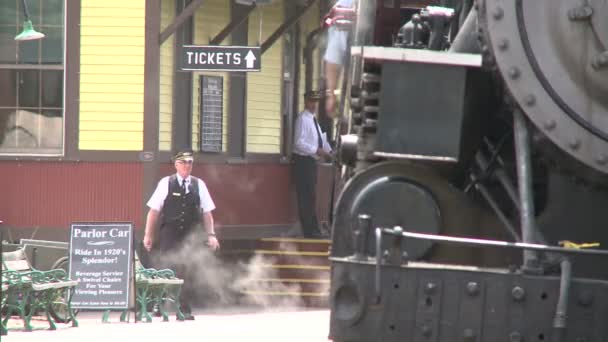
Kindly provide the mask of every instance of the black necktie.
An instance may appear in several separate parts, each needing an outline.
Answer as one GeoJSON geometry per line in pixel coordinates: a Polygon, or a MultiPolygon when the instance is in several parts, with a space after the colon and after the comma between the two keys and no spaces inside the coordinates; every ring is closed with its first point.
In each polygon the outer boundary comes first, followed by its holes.
{"type": "Polygon", "coordinates": [[[317,123],[316,117],[313,116],[313,119],[315,127],[317,134],[318,148],[322,150],[323,144],[320,131],[319,128],[318,121],[317,123]]]}
{"type": "Polygon", "coordinates": [[[184,195],[186,194],[186,179],[183,179],[182,182],[181,186],[181,190],[184,195]]]}

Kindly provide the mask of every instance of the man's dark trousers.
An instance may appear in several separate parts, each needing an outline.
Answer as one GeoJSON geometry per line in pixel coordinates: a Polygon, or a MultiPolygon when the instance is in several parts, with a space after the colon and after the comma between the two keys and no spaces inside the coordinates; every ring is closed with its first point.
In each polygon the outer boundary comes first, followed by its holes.
{"type": "Polygon", "coordinates": [[[176,277],[184,280],[180,294],[180,303],[182,311],[186,314],[191,314],[191,303],[194,297],[192,286],[194,285],[192,274],[188,262],[189,259],[184,258],[180,249],[184,247],[187,238],[191,230],[184,231],[174,227],[161,227],[160,232],[160,255],[162,267],[172,269],[175,273],[176,277]]]}
{"type": "Polygon", "coordinates": [[[294,171],[296,186],[296,190],[298,205],[298,211],[304,237],[310,238],[320,236],[316,211],[316,188],[317,170],[316,161],[313,157],[307,156],[302,156],[294,153],[294,171]]]}

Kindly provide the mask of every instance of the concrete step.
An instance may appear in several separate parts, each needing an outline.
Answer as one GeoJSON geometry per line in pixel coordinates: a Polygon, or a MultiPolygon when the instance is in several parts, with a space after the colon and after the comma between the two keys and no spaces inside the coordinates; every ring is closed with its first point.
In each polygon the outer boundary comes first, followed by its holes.
{"type": "Polygon", "coordinates": [[[320,252],[329,252],[331,240],[315,239],[293,238],[265,238],[257,241],[256,245],[256,249],[265,250],[297,251],[320,252]]]}
{"type": "Polygon", "coordinates": [[[240,302],[267,306],[276,304],[293,303],[315,307],[327,307],[327,300],[329,292],[330,265],[329,259],[330,240],[291,238],[265,238],[254,241],[232,241],[228,244],[223,244],[221,255],[225,261],[239,262],[257,267],[259,274],[245,283],[240,285],[242,298],[240,302]]]}
{"type": "Polygon", "coordinates": [[[267,262],[272,264],[289,265],[321,265],[325,266],[329,264],[328,258],[330,253],[326,252],[293,251],[275,250],[255,250],[253,256],[257,257],[261,263],[265,263],[267,262]]]}
{"type": "Polygon", "coordinates": [[[242,292],[246,293],[249,292],[261,292],[284,293],[290,293],[297,292],[307,294],[328,294],[330,284],[329,279],[309,279],[287,278],[275,278],[273,279],[252,279],[247,284],[243,284],[242,292]]]}

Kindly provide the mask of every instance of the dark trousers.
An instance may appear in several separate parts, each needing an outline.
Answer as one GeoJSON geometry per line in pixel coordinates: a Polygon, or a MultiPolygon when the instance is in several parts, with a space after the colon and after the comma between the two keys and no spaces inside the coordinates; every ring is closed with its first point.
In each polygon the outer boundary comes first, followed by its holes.
{"type": "Polygon", "coordinates": [[[320,233],[316,211],[316,190],[317,168],[315,159],[308,156],[302,156],[297,154],[293,154],[294,158],[294,175],[296,186],[296,190],[298,206],[298,211],[304,237],[317,237],[320,233]]]}
{"type": "Polygon", "coordinates": [[[174,271],[176,277],[185,280],[180,293],[180,302],[181,310],[185,313],[191,313],[191,304],[194,298],[193,288],[194,280],[191,275],[194,274],[192,267],[188,262],[189,260],[183,259],[176,257],[176,253],[183,247],[190,231],[183,231],[178,228],[170,227],[161,227],[160,232],[159,244],[160,250],[160,267],[164,268],[168,268],[174,271]]]}

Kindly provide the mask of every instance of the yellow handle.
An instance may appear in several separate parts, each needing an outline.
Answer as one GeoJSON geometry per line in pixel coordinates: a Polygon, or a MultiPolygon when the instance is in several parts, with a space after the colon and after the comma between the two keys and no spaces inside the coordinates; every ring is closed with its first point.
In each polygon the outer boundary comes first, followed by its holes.
{"type": "Polygon", "coordinates": [[[566,248],[578,249],[591,248],[597,247],[601,246],[599,242],[587,243],[583,243],[579,244],[571,241],[565,240],[561,241],[559,241],[559,245],[566,248]]]}

